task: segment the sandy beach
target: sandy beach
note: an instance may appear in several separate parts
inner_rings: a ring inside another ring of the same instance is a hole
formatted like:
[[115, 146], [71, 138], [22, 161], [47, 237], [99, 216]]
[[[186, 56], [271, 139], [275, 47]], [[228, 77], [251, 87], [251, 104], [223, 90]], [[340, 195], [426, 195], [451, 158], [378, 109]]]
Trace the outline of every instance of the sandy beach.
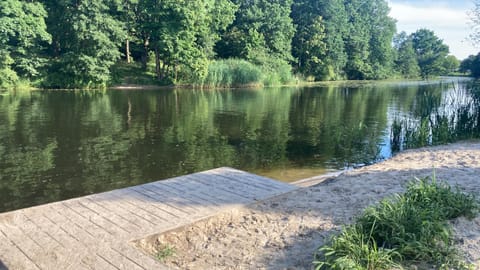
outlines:
[[[458, 185], [463, 191], [480, 195], [480, 141], [472, 141], [440, 146], [404, 151], [390, 159], [373, 165], [353, 170], [308, 187], [301, 187], [297, 190], [244, 208], [233, 210], [150, 239], [142, 243], [142, 247], [148, 252], [155, 253], [158, 247], [172, 249], [172, 255], [165, 257], [165, 263], [172, 268], [189, 269], [310, 269], [313, 255], [317, 248], [327, 242], [329, 238], [339, 232], [344, 224], [348, 224], [366, 207], [379, 201], [383, 198], [404, 191], [406, 184], [414, 179], [430, 176], [435, 172], [437, 179], [444, 180], [453, 185]], [[465, 254], [465, 259], [480, 269], [480, 217], [473, 220], [460, 219], [452, 221], [456, 235], [456, 241]]]

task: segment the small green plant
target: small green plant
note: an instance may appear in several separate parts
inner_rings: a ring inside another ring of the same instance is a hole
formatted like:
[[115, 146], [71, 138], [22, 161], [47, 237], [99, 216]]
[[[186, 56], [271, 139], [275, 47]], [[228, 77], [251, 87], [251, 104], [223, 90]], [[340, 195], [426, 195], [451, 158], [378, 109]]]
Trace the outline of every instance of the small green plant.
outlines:
[[163, 262], [164, 261], [168, 258], [174, 255], [176, 251], [174, 247], [173, 247], [168, 244], [163, 244], [165, 245], [162, 245], [158, 248], [156, 253], [155, 256], [158, 260]]
[[468, 265], [464, 263], [459, 253], [454, 247], [452, 230], [446, 221], [461, 216], [472, 218], [477, 215], [479, 208], [478, 202], [474, 196], [461, 192], [458, 187], [454, 188], [444, 182], [438, 182], [434, 176], [430, 178], [419, 179], [409, 184], [405, 193], [381, 201], [378, 205], [367, 208], [354, 224], [346, 227], [339, 235], [333, 238], [330, 244], [320, 248], [314, 262], [316, 269], [384, 269], [401, 268], [401, 265], [416, 265], [420, 263], [426, 263], [440, 269], [469, 269]]

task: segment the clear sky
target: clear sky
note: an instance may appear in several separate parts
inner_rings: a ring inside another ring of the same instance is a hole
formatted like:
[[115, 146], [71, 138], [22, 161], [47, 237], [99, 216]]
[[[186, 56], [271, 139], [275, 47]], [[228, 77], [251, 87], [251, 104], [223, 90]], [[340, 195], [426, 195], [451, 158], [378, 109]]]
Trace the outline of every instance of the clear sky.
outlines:
[[468, 12], [474, 8], [473, 0], [387, 0], [391, 9], [390, 16], [397, 20], [397, 32], [405, 31], [409, 34], [421, 28], [426, 28], [431, 30], [450, 47], [450, 53], [454, 55], [461, 60], [472, 54], [476, 54], [480, 51], [480, 47], [473, 46], [467, 37], [472, 33], [470, 23]]

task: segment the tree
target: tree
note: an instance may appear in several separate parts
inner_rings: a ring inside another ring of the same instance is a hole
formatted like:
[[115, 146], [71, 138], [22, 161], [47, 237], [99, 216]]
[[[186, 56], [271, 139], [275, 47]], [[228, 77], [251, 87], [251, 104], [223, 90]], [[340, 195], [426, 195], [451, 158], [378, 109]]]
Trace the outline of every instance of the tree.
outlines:
[[45, 64], [45, 60], [41, 55], [42, 47], [51, 41], [51, 36], [47, 33], [45, 21], [47, 14], [41, 3], [35, 2], [30, 2], [15, 0], [5, 0], [0, 2], [0, 87], [4, 88], [9, 87], [14, 85], [20, 76], [29, 79], [39, 76], [40, 68]]
[[367, 1], [354, 0], [344, 2], [347, 13], [349, 30], [345, 42], [348, 54], [348, 59], [346, 67], [346, 71], [348, 79], [375, 79], [386, 78], [391, 72], [393, 61], [392, 39], [395, 32], [395, 21], [388, 16], [389, 12], [388, 4], [383, 0], [371, 0]]
[[370, 2], [368, 13], [372, 15], [372, 21], [368, 24], [370, 27], [370, 35], [369, 46], [370, 48], [369, 61], [373, 69], [373, 79], [384, 79], [390, 76], [392, 72], [394, 57], [394, 51], [392, 47], [392, 40], [396, 30], [396, 24], [394, 19], [389, 16], [390, 10], [386, 1], [382, 0], [375, 0]]
[[444, 59], [443, 67], [446, 72], [447, 73], [456, 72], [458, 69], [460, 65], [460, 62], [455, 56], [451, 55], [446, 56]]
[[236, 57], [246, 59], [258, 64], [264, 64], [271, 59], [276, 59], [284, 61], [288, 61], [292, 60], [291, 49], [291, 43], [294, 32], [294, 27], [290, 16], [292, 0], [235, 0], [234, 3], [239, 7], [235, 15], [235, 20], [222, 35], [222, 39], [218, 44], [215, 49], [219, 57], [224, 58]]
[[443, 65], [445, 57], [449, 54], [449, 50], [448, 46], [443, 43], [443, 41], [436, 36], [433, 31], [426, 29], [420, 29], [411, 35], [413, 45], [417, 58], [418, 64], [420, 68], [420, 73], [423, 78], [427, 78], [433, 75], [437, 75], [441, 74], [444, 70]]
[[323, 78], [325, 72], [324, 68], [327, 64], [325, 60], [327, 50], [325, 40], [325, 28], [323, 20], [321, 16], [317, 16], [308, 22], [305, 21], [301, 24], [297, 24], [296, 34], [293, 40], [293, 55], [296, 59], [298, 71], [306, 76], [311, 76], [319, 78]]
[[344, 40], [348, 33], [348, 19], [347, 14], [343, 0], [336, 0], [314, 1], [310, 0], [313, 6], [317, 7], [325, 23], [325, 30], [326, 36], [325, 40], [327, 48], [324, 71], [325, 79], [331, 79], [336, 80], [345, 78], [345, 69], [348, 57]]
[[395, 70], [401, 74], [405, 78], [415, 78], [419, 77], [420, 73], [420, 68], [418, 64], [412, 40], [405, 32], [401, 32], [401, 33], [397, 35], [394, 39], [394, 48], [396, 49], [397, 53], [395, 61]]
[[214, 56], [213, 47], [220, 38], [219, 31], [224, 30], [233, 20], [236, 6], [228, 0], [179, 1], [171, 0], [141, 0], [139, 4], [142, 21], [140, 25], [141, 33], [145, 45], [155, 53], [156, 73], [158, 79], [173, 78], [176, 82], [179, 68], [184, 68], [184, 74], [191, 74], [194, 80], [205, 78], [208, 65], [208, 59]]
[[472, 76], [476, 78], [480, 78], [480, 53], [476, 55], [471, 55], [467, 58], [462, 61], [459, 68], [459, 71], [465, 73], [469, 72]]
[[297, 71], [306, 76], [313, 76], [318, 80], [331, 80], [342, 79], [344, 76], [344, 70], [347, 59], [347, 54], [344, 41], [347, 31], [347, 17], [344, 4], [342, 0], [326, 0], [322, 1], [308, 0], [295, 0], [292, 6], [291, 16], [296, 29], [292, 42], [292, 51], [295, 59]]
[[105, 85], [110, 78], [110, 68], [121, 56], [119, 49], [120, 45], [127, 35], [123, 23], [113, 16], [118, 10], [118, 3], [113, 0], [102, 1], [90, 0], [75, 1], [67, 0], [54, 1], [44, 0], [49, 14], [48, 22], [48, 28], [53, 37], [51, 52], [53, 59], [50, 67], [47, 85], [51, 87], [84, 87]]

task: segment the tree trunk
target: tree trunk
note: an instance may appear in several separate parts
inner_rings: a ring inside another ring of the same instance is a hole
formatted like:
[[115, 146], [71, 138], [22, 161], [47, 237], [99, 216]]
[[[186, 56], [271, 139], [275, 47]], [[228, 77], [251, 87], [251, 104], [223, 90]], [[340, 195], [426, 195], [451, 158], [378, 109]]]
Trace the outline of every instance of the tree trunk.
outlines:
[[126, 59], [128, 64], [132, 63], [131, 62], [130, 49], [130, 43], [128, 38], [127, 37], [125, 45], [126, 55]]
[[144, 41], [144, 50], [141, 59], [142, 62], [142, 66], [143, 70], [147, 71], [148, 54], [148, 49], [149, 43], [148, 38], [145, 38]]
[[160, 62], [158, 48], [155, 48], [154, 53], [155, 51], [155, 69], [157, 77], [157, 79], [161, 79], [161, 75]]
[[162, 65], [161, 74], [162, 79], [166, 78], [165, 77], [165, 73], [166, 67], [167, 66], [164, 62]]

